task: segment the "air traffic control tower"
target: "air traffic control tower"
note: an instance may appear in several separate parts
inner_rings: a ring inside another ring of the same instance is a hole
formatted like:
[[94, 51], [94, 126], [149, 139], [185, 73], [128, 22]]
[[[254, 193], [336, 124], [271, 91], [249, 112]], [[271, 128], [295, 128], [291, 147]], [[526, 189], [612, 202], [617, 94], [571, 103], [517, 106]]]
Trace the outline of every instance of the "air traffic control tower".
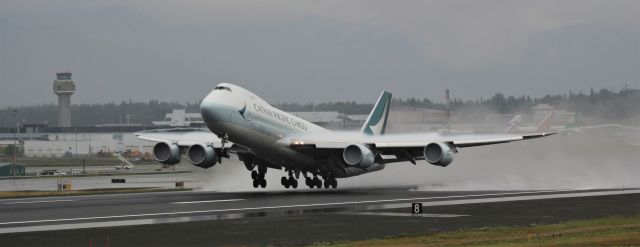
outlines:
[[71, 95], [75, 93], [75, 82], [71, 79], [72, 73], [68, 72], [63, 72], [61, 73], [56, 73], [57, 78], [58, 79], [54, 80], [53, 89], [54, 93], [58, 96], [58, 127], [71, 127], [71, 105], [70, 101]]

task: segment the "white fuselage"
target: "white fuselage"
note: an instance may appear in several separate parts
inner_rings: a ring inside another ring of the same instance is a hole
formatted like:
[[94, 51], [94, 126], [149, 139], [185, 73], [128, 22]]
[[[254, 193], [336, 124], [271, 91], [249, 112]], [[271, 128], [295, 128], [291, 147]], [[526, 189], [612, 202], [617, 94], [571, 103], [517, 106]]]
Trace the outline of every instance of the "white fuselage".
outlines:
[[287, 167], [305, 168], [309, 169], [314, 166], [314, 158], [301, 154], [290, 148], [292, 140], [285, 138], [298, 134], [330, 132], [328, 130], [302, 119], [273, 107], [254, 94], [240, 87], [222, 83], [207, 95], [200, 104], [201, 112], [204, 122], [211, 131], [221, 137], [226, 137], [229, 141], [242, 146], [257, 154], [263, 159], [271, 163]]

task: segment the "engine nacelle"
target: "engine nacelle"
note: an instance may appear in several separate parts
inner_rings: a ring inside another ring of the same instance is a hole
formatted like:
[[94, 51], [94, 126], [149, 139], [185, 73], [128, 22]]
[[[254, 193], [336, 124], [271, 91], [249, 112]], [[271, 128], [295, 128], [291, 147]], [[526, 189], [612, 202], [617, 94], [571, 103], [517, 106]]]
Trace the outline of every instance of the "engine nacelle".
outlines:
[[199, 167], [207, 169], [215, 165], [218, 161], [218, 157], [215, 151], [211, 146], [199, 144], [196, 144], [189, 147], [187, 151], [187, 156], [192, 164]]
[[156, 160], [161, 163], [166, 164], [173, 165], [179, 163], [181, 158], [181, 154], [179, 146], [176, 144], [165, 142], [160, 142], [155, 144], [153, 148], [153, 154]]
[[360, 144], [349, 144], [343, 151], [343, 158], [346, 163], [353, 166], [357, 166], [363, 168], [367, 168], [373, 165], [375, 157], [375, 154], [369, 148], [364, 145]]
[[430, 143], [424, 147], [423, 153], [426, 161], [433, 165], [444, 167], [448, 166], [453, 160], [454, 152], [451, 147], [443, 143]]

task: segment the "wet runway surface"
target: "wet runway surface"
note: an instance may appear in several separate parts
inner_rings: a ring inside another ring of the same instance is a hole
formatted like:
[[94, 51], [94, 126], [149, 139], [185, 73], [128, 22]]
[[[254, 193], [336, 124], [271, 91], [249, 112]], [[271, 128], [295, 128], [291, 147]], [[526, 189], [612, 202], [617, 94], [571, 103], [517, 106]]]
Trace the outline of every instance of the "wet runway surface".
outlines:
[[[319, 190], [252, 192], [170, 192], [137, 194], [15, 199], [0, 200], [0, 241], [8, 240], [17, 245], [46, 243], [51, 246], [52, 241], [64, 246], [85, 243], [89, 239], [105, 239], [125, 245], [195, 245], [204, 243], [219, 244], [297, 244], [348, 239], [360, 239], [475, 227], [517, 225], [558, 222], [575, 219], [584, 219], [614, 215], [640, 215], [640, 189], [516, 191], [420, 191], [410, 187], [343, 189], [333, 191]], [[425, 212], [421, 215], [411, 215], [411, 202], [422, 202]]]

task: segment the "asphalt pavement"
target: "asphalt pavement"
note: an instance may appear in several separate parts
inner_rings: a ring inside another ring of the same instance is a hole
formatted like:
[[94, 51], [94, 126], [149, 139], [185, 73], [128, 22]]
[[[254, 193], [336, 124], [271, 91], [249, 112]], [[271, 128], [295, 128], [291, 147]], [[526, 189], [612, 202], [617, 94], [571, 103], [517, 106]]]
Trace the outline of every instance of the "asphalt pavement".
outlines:
[[[265, 244], [292, 245], [329, 241], [365, 239], [406, 234], [415, 234], [476, 227], [522, 225], [558, 222], [615, 215], [628, 216], [640, 214], [640, 189], [558, 190], [530, 191], [425, 191], [410, 187], [354, 188], [332, 190], [313, 190], [249, 192], [170, 192], [112, 195], [37, 198], [0, 200], [0, 242], [5, 246], [86, 246], [90, 242], [103, 246], [108, 242], [110, 246], [180, 246]], [[424, 213], [412, 214], [412, 203], [422, 202]]]

